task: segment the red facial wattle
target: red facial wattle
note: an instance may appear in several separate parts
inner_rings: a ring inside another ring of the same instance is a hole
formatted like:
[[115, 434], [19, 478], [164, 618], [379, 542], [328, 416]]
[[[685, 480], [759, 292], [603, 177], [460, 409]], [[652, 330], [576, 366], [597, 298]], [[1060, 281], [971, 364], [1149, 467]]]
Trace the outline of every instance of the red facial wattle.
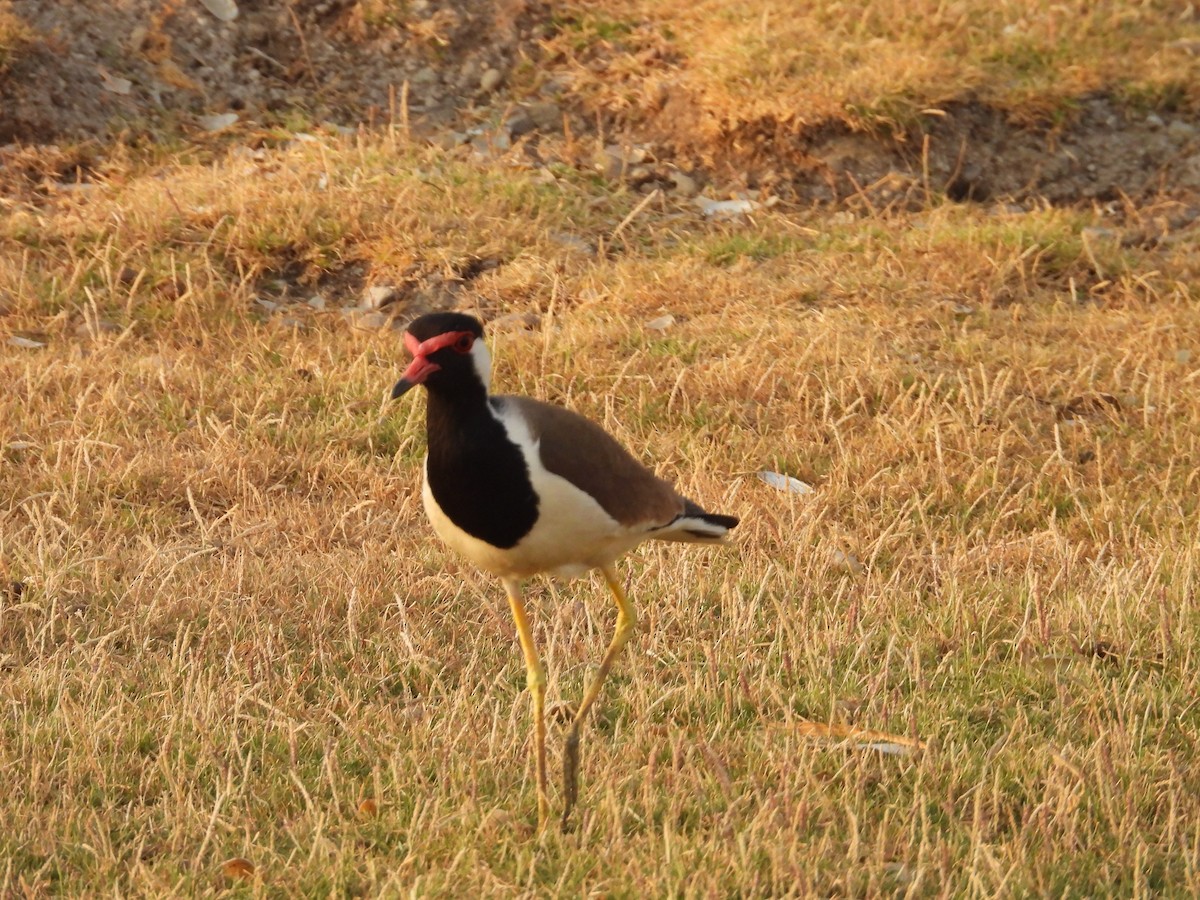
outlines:
[[414, 357], [427, 357], [438, 351], [449, 347], [460, 353], [469, 352], [476, 336], [471, 331], [454, 331], [436, 335], [423, 341], [419, 341], [415, 336], [408, 332], [404, 335], [405, 346]]
[[405, 346], [414, 357], [393, 389], [392, 396], [395, 400], [414, 386], [425, 382], [431, 375], [442, 367], [428, 358], [442, 349], [449, 348], [460, 354], [469, 353], [476, 337], [471, 331], [443, 332], [421, 342], [408, 331], [404, 336]]

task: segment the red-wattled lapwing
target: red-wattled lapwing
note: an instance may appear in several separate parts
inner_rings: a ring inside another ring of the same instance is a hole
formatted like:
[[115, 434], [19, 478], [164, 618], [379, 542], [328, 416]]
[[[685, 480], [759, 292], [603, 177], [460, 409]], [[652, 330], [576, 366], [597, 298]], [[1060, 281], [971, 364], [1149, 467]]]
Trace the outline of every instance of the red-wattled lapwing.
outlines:
[[544, 708], [545, 677], [522, 600], [520, 580], [538, 573], [573, 576], [600, 569], [619, 607], [615, 634], [569, 726], [564, 749], [564, 830], [577, 797], [579, 732], [614, 660], [635, 629], [636, 617], [613, 567], [616, 559], [647, 539], [718, 544], [739, 519], [705, 512], [643, 466], [599, 426], [572, 412], [524, 396], [489, 396], [490, 360], [479, 321], [467, 315], [445, 312], [421, 316], [408, 326], [404, 343], [414, 358], [391, 392], [394, 399], [421, 383], [428, 391], [427, 438], [423, 499], [426, 512], [440, 538], [480, 568], [501, 578], [506, 590], [524, 655], [533, 707], [539, 824], [542, 829], [548, 818]]

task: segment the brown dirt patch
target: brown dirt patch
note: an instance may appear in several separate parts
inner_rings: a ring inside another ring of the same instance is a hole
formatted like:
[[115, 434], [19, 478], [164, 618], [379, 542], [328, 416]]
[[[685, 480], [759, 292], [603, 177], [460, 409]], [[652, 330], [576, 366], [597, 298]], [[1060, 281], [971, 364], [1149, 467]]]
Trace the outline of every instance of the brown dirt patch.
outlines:
[[1195, 197], [1200, 190], [1200, 127], [1188, 117], [1133, 110], [1102, 94], [1082, 98], [1070, 121], [1051, 127], [1016, 124], [1007, 112], [972, 100], [948, 104], [910, 124], [879, 133], [856, 131], [840, 120], [811, 125], [795, 120], [766, 119], [705, 128], [696, 105], [685, 98], [670, 98], [655, 115], [646, 117], [635, 129], [662, 142], [668, 156], [689, 157], [726, 178], [744, 177], [750, 187], [766, 187], [815, 202], [854, 200], [869, 205], [887, 204], [895, 198], [944, 194], [955, 201], [1040, 198], [1056, 204], [1117, 201], [1123, 198]]
[[235, 112], [242, 118], [276, 123], [295, 115], [352, 127], [362, 122], [382, 124], [396, 113], [403, 85], [408, 82], [408, 110], [419, 121], [440, 122], [486, 98], [481, 82], [487, 69], [507, 70], [530, 39], [536, 20], [525, 1], [455, 0], [451, 3], [411, 2], [403, 22], [385, 14], [386, 6], [343, 0], [299, 0], [293, 3], [242, 3], [236, 20], [222, 21], [197, 0], [47, 3], [42, 0], [12, 0], [11, 10], [36, 38], [23, 47], [0, 85], [0, 141], [46, 142], [68, 138], [107, 136], [125, 129], [175, 126], [203, 129], [200, 117]]
[[[399, 121], [449, 148], [471, 142], [473, 126], [493, 128], [477, 145], [503, 132], [503, 146], [561, 128], [564, 109], [572, 136], [596, 137], [600, 143], [636, 144], [650, 168], [609, 167], [612, 178], [669, 186], [668, 172], [681, 168], [723, 185], [759, 189], [806, 203], [847, 203], [871, 210], [927, 201], [930, 195], [977, 201], [1044, 199], [1057, 205], [1171, 198], [1190, 204], [1200, 195], [1200, 125], [1188, 111], [1139, 111], [1102, 93], [1081, 98], [1062, 120], [1046, 126], [1017, 122], [1012, 113], [966, 98], [874, 132], [855, 130], [845, 121], [806, 122], [805, 118], [722, 121], [667, 76], [681, 61], [664, 57], [648, 70], [655, 73], [622, 111], [598, 110], [572, 91], [562, 61], [542, 52], [559, 27], [550, 7], [525, 0], [414, 0], [401, 18], [386, 4], [364, 0], [298, 0], [294, 4], [243, 4], [236, 20], [222, 22], [198, 0], [48, 3], [38, 0], [13, 0], [8, 9], [34, 39], [23, 44], [0, 79], [0, 142], [24, 145], [118, 137], [133, 143], [207, 134], [222, 115], [265, 128], [380, 127]], [[55, 165], [23, 157], [30, 174], [66, 180], [86, 174], [91, 156], [59, 151]], [[595, 159], [576, 147], [557, 157], [590, 168]], [[609, 46], [594, 65], [610, 66], [622, 50]], [[541, 165], [557, 154], [551, 151], [532, 158]], [[512, 113], [522, 103], [534, 114]]]

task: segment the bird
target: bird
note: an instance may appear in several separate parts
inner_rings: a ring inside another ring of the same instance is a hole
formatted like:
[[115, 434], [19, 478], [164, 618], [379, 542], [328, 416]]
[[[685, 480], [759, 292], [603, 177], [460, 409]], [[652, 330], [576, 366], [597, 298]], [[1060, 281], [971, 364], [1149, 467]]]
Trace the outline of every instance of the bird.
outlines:
[[579, 744], [582, 727], [617, 656], [636, 630], [636, 614], [614, 566], [619, 558], [646, 540], [719, 544], [739, 522], [738, 517], [708, 513], [646, 467], [600, 426], [569, 409], [528, 397], [490, 394], [491, 359], [480, 320], [461, 312], [442, 311], [422, 315], [407, 325], [403, 341], [412, 358], [390, 394], [394, 401], [419, 384], [426, 390], [426, 447], [422, 493], [424, 509], [438, 538], [480, 569], [499, 579], [505, 589], [525, 661], [527, 689], [531, 698], [539, 833], [547, 826], [550, 808], [546, 767], [545, 671], [539, 657], [522, 593], [523, 580], [541, 574], [570, 578], [599, 569], [615, 602], [618, 614], [613, 636], [568, 725], [564, 741], [562, 830], [566, 832], [578, 797]]

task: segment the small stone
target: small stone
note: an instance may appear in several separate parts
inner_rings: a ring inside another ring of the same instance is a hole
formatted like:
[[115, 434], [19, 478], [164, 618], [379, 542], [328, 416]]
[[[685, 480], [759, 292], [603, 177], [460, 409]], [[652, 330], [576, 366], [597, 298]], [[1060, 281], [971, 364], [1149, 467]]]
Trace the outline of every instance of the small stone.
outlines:
[[234, 20], [238, 17], [239, 12], [236, 0], [200, 0], [201, 4], [215, 17], [221, 21], [226, 22], [230, 22]]
[[912, 883], [915, 879], [915, 875], [912, 869], [902, 863], [896, 862], [886, 864], [885, 869], [895, 880], [898, 885], [903, 887]]
[[1193, 125], [1182, 120], [1174, 119], [1168, 125], [1166, 130], [1168, 135], [1173, 138], [1182, 141], [1188, 140], [1195, 136], [1197, 132], [1197, 128]]
[[175, 362], [167, 357], [156, 354], [141, 357], [134, 361], [134, 365], [137, 371], [150, 374], [156, 374], [170, 371], [175, 368]]
[[834, 565], [839, 568], [854, 574], [860, 574], [865, 571], [865, 567], [855, 555], [846, 553], [839, 549], [834, 549], [831, 554], [831, 559]]
[[488, 322], [488, 329], [493, 332], [510, 330], [521, 331], [533, 331], [541, 326], [541, 316], [535, 313], [510, 313]]
[[698, 188], [695, 179], [688, 175], [677, 170], [672, 170], [668, 176], [674, 191], [685, 197], [691, 197], [696, 195]]
[[549, 132], [561, 130], [562, 126], [562, 109], [558, 104], [552, 101], [544, 101], [535, 103], [527, 107], [527, 113], [539, 130]]
[[244, 146], [239, 146], [232, 149], [229, 153], [230, 158], [243, 160], [248, 164], [254, 162], [261, 161], [266, 158], [266, 152], [261, 148], [254, 149]]
[[101, 86], [108, 92], [120, 95], [127, 95], [131, 93], [132, 87], [132, 83], [129, 79], [109, 73], [106, 69], [100, 68]]
[[758, 208], [759, 204], [747, 199], [739, 199], [719, 201], [704, 197], [697, 197], [694, 201], [706, 217], [727, 218], [736, 217], [753, 211]]
[[653, 173], [648, 166], [638, 165], [629, 170], [628, 177], [629, 181], [635, 184], [640, 184], [649, 180], [653, 177]]
[[363, 293], [361, 307], [370, 310], [378, 310], [395, 301], [399, 296], [398, 288], [394, 285], [377, 285], [366, 288]]
[[1152, 128], [1159, 128], [1163, 127], [1165, 123], [1161, 116], [1152, 112], [1146, 116], [1145, 123]]
[[75, 334], [80, 337], [98, 338], [101, 334], [116, 334], [121, 332], [122, 328], [115, 323], [107, 320], [89, 321], [80, 322], [74, 330]]
[[608, 149], [597, 151], [594, 157], [594, 169], [603, 175], [606, 179], [613, 180], [619, 177], [625, 169], [625, 163], [619, 154], [614, 154]]
[[209, 115], [199, 117], [198, 122], [202, 128], [210, 132], [215, 132], [223, 130], [231, 126], [237, 122], [239, 118], [238, 114], [233, 112]]
[[516, 139], [537, 130], [537, 125], [525, 110], [520, 110], [506, 121], [504, 126], [509, 133], [512, 139]]
[[1120, 236], [1118, 232], [1113, 229], [1101, 227], [1090, 226], [1081, 229], [1080, 235], [1085, 243], [1117, 240]]
[[324, 310], [328, 304], [326, 300], [321, 294], [317, 294], [310, 297], [306, 302], [309, 307], [315, 310]]
[[487, 157], [495, 153], [503, 153], [511, 148], [511, 140], [507, 131], [502, 130], [495, 132], [485, 132], [474, 137], [471, 141], [472, 147], [483, 156]]
[[627, 161], [635, 165], [643, 163], [649, 160], [651, 156], [648, 150], [642, 146], [632, 146], [623, 152]]
[[649, 167], [643, 164], [651, 160], [651, 154], [643, 147], [634, 147], [611, 144], [596, 152], [594, 159], [594, 166], [597, 171], [604, 173], [606, 177], [614, 179], [624, 174], [635, 180], [650, 173]]
[[447, 151], [453, 150], [470, 140], [470, 135], [465, 132], [452, 130], [440, 133], [433, 141], [440, 149]]
[[1192, 357], [1192, 351], [1186, 348], [1177, 350], [1175, 354], [1175, 359], [1178, 364], [1185, 365], [1191, 361]]
[[359, 310], [344, 310], [350, 323], [354, 327], [366, 330], [375, 330], [383, 328], [388, 324], [389, 318], [385, 313]]
[[677, 321], [673, 315], [668, 313], [657, 317], [645, 323], [644, 327], [648, 330], [657, 331], [664, 331], [675, 325]]
[[488, 68], [483, 74], [480, 79], [479, 85], [481, 93], [490, 93], [496, 89], [500, 84], [503, 78], [502, 74], [498, 69], [492, 68]]
[[596, 246], [592, 243], [578, 236], [564, 232], [553, 232], [549, 234], [550, 240], [568, 249], [582, 253], [589, 256], [594, 256], [597, 251]]

